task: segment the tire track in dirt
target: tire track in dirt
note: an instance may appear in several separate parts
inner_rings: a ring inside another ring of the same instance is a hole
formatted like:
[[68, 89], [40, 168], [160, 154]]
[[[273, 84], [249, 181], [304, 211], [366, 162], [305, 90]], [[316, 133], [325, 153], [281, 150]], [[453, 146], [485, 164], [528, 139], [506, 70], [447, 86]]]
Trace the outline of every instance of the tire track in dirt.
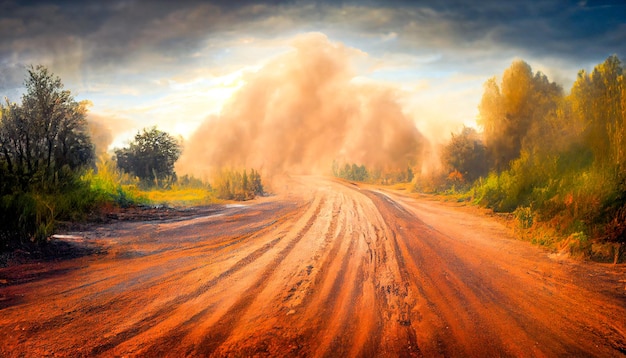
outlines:
[[254, 300], [269, 282], [269, 279], [279, 265], [293, 249], [305, 236], [318, 217], [325, 200], [323, 196], [316, 206], [312, 214], [306, 215], [309, 218], [304, 226], [274, 258], [251, 287], [247, 289], [243, 296], [239, 298], [235, 304], [216, 323], [207, 333], [208, 333], [198, 345], [194, 351], [201, 355], [211, 355], [230, 334], [241, 317], [238, 313], [243, 311], [252, 304]]
[[[312, 292], [302, 304], [302, 308], [292, 316], [292, 326], [296, 334], [289, 339], [298, 343], [292, 353], [297, 355], [314, 356], [355, 356], [366, 344], [367, 338], [362, 337], [371, 331], [371, 312], [364, 304], [371, 295], [363, 294], [364, 261], [365, 257], [364, 243], [358, 229], [359, 215], [357, 205], [353, 198], [342, 193], [339, 208], [339, 229], [333, 237], [334, 242], [328, 254], [320, 263], [320, 276], [316, 277]], [[334, 317], [330, 321], [327, 317]]]
[[416, 298], [414, 294], [415, 290], [411, 285], [403, 257], [394, 247], [395, 236], [381, 215], [378, 208], [365, 192], [355, 187], [349, 187], [359, 198], [360, 205], [363, 211], [361, 227], [366, 230], [364, 236], [370, 256], [369, 265], [369, 271], [374, 283], [374, 295], [372, 304], [376, 308], [376, 330], [371, 333], [377, 338], [369, 354], [393, 356], [422, 356], [417, 342], [415, 332], [411, 324], [410, 310], [415, 304]]
[[[407, 349], [415, 355], [419, 352], [413, 333], [403, 320], [407, 315], [408, 304], [403, 304], [407, 294], [394, 285], [394, 290], [389, 284], [389, 300], [393, 302], [384, 314], [371, 307], [379, 307], [384, 289], [376, 276], [382, 271], [373, 249], [375, 245], [383, 247], [384, 238], [376, 239], [376, 243], [372, 242], [375, 230], [384, 231], [382, 219], [378, 215], [376, 225], [370, 224], [371, 216], [376, 209], [371, 202], [363, 202], [363, 198], [351, 191], [346, 193], [341, 190], [339, 195], [332, 195], [333, 205], [333, 218], [325, 231], [324, 243], [333, 238], [332, 246], [325, 244], [319, 246], [319, 250], [326, 253], [322, 255], [313, 254], [315, 265], [319, 269], [310, 285], [286, 284], [282, 294], [275, 295], [282, 300], [296, 294], [302, 289], [302, 300], [287, 315], [282, 309], [265, 307], [263, 317], [272, 323], [252, 321], [248, 327], [241, 325], [237, 329], [247, 333], [252, 325], [262, 333], [232, 337], [226, 343], [220, 354], [249, 355], [267, 354], [273, 356], [283, 356], [287, 347], [290, 355], [321, 356], [327, 355], [370, 356], [380, 351], [382, 329], [390, 332], [405, 331], [404, 337], [385, 343], [385, 353], [403, 352]], [[391, 273], [385, 267], [385, 279], [395, 282], [401, 281], [397, 272]], [[390, 349], [402, 339], [401, 349]], [[304, 257], [300, 267], [294, 267], [295, 272], [308, 262]], [[288, 281], [292, 283], [298, 280], [296, 275]], [[285, 289], [290, 287], [297, 288], [295, 292]], [[240, 312], [244, 317], [250, 314]], [[313, 235], [309, 240], [317, 239]]]
[[[341, 248], [351, 243], [343, 239], [346, 229], [346, 223], [345, 214], [342, 210], [343, 195], [337, 196], [333, 195], [331, 219], [329, 225], [321, 230], [325, 232], [321, 241], [309, 258], [302, 261], [294, 270], [301, 273], [290, 278], [282, 285], [283, 289], [275, 295], [275, 300], [281, 304], [264, 308], [268, 311], [263, 318], [267, 321], [265, 326], [270, 327], [269, 332], [261, 332], [250, 337], [246, 337], [242, 347], [240, 341], [235, 354], [253, 355], [266, 354], [273, 356], [283, 356], [287, 352], [291, 355], [310, 355], [311, 348], [308, 344], [311, 334], [309, 327], [317, 327], [321, 323], [320, 318], [328, 317], [328, 311], [319, 308], [319, 301], [328, 295], [328, 290], [320, 288], [322, 281], [328, 280], [328, 274], [337, 272], [330, 267], [338, 256]], [[311, 241], [316, 241], [317, 234], [307, 238]], [[307, 284], [302, 284], [303, 280], [307, 280]], [[252, 325], [261, 323], [253, 321]], [[264, 304], [260, 302], [257, 306]], [[285, 347], [289, 348], [286, 352]]]
[[[295, 261], [289, 255], [283, 260], [281, 268], [276, 270], [270, 280], [276, 283], [267, 287], [263, 294], [258, 295], [253, 306], [246, 311], [237, 313], [244, 317], [233, 331], [244, 332], [259, 332], [250, 334], [233, 334], [224, 343], [216, 355], [260, 355], [283, 356], [289, 351], [289, 355], [319, 356], [328, 352], [333, 355], [342, 354], [357, 355], [369, 338], [373, 320], [367, 312], [374, 292], [364, 294], [362, 277], [366, 276], [362, 264], [365, 260], [363, 235], [359, 233], [359, 210], [354, 200], [343, 193], [333, 193], [327, 195], [331, 215], [320, 215], [320, 219], [299, 244], [301, 251], [291, 253], [299, 260]], [[255, 311], [262, 311], [261, 316]], [[334, 320], [328, 321], [330, 315]]]
[[583, 274], [583, 286], [569, 273], [574, 264], [555, 263], [542, 259], [537, 250], [498, 238], [499, 232], [484, 218], [461, 222], [469, 217], [430, 203], [412, 201], [324, 178], [302, 177], [289, 182], [291, 193], [278, 200], [229, 211], [224, 216], [123, 224], [118, 231], [104, 236], [116, 251], [72, 265], [58, 266], [58, 274], [9, 287], [13, 292], [26, 291], [29, 296], [0, 311], [0, 356], [269, 356], [276, 357], [395, 356], [619, 356], [624, 353], [626, 301], [610, 290], [593, 291], [594, 283]]
[[[413, 281], [417, 282], [421, 295], [425, 299], [431, 327], [418, 325], [417, 332], [431, 332], [429, 336], [422, 336], [420, 342], [438, 342], [437, 346], [429, 347], [427, 351], [448, 355], [466, 354], [470, 352], [483, 352], [480, 354], [505, 356], [535, 355], [551, 354], [574, 356], [585, 356], [598, 354], [597, 341], [580, 340], [581, 335], [588, 336], [588, 329], [572, 329], [577, 323], [586, 322], [585, 318], [560, 307], [568, 302], [568, 296], [558, 301], [540, 292], [533, 286], [494, 266], [488, 261], [482, 262], [471, 257], [459, 245], [456, 238], [449, 237], [424, 223], [407, 210], [402, 210], [395, 205], [385, 205], [389, 200], [383, 194], [373, 193], [368, 195], [382, 204], [378, 207], [388, 223], [396, 220], [398, 226], [409, 227], [406, 231], [394, 229], [398, 238], [398, 247], [402, 255], [407, 257]], [[501, 273], [492, 280], [485, 273]], [[565, 331], [554, 327], [567, 327]], [[424, 311], [423, 305], [418, 310]]]
[[[224, 278], [238, 271], [259, 257], [274, 246], [279, 239], [276, 239], [256, 250], [237, 263], [232, 267], [189, 294], [177, 297], [164, 305], [163, 307], [138, 321], [137, 325], [125, 331], [116, 333], [114, 338], [109, 339], [93, 349], [92, 353], [96, 354], [103, 352], [136, 335], [148, 329], [152, 323], [172, 311], [172, 309], [205, 292]], [[109, 311], [123, 311], [127, 305], [140, 303], [135, 295], [130, 292], [128, 294], [118, 295], [98, 300], [98, 304], [84, 306], [77, 310], [63, 313], [43, 322], [32, 325], [27, 334], [37, 334], [41, 331], [50, 330], [62, 326], [66, 327], [74, 321], [80, 321], [81, 316], [87, 318], [100, 312]], [[165, 271], [159, 275], [154, 275], [152, 267], [142, 267], [136, 271], [152, 278], [148, 280], [143, 280], [142, 275], [136, 276], [129, 280], [128, 273], [109, 277], [107, 279], [112, 279], [119, 277], [118, 283], [109, 282], [106, 290], [101, 291], [96, 295], [101, 296], [108, 291], [120, 291], [141, 290], [145, 287], [174, 283], [184, 276], [203, 267], [198, 265], [190, 268], [178, 269]], [[166, 266], [175, 267], [175, 265], [168, 265], [168, 260], [160, 260], [156, 257], [157, 267]], [[234, 239], [238, 241], [249, 239], [259, 233], [254, 232]], [[227, 240], [226, 245], [211, 246], [211, 250], [225, 248], [233, 244], [232, 240]], [[145, 304], [149, 302], [150, 297], [144, 297]], [[204, 251], [207, 247], [200, 247]], [[171, 250], [172, 254], [178, 250]], [[124, 290], [116, 286], [123, 286]], [[171, 261], [178, 258], [174, 257]]]
[[[107, 324], [112, 328], [116, 327], [115, 322], [120, 320], [119, 314], [128, 314], [125, 308], [129, 306], [142, 307], [143, 305], [138, 299], [148, 304], [152, 297], [140, 294], [142, 289], [139, 285], [126, 285], [127, 291], [104, 301], [98, 298], [96, 305], [90, 305], [91, 298], [86, 300], [84, 295], [77, 299], [80, 308], [70, 312], [65, 312], [45, 321], [36, 321], [30, 325], [29, 329], [24, 333], [28, 335], [36, 334], [43, 337], [42, 331], [46, 331], [46, 334], [56, 334], [61, 326], [66, 330], [72, 330], [72, 324], [80, 331], [79, 325], [84, 327], [86, 322], [92, 320], [91, 316], [98, 316], [103, 312], [119, 312], [116, 314], [99, 318], [97, 324]], [[87, 346], [92, 345], [96, 342], [101, 342], [93, 348], [93, 354], [105, 351], [121, 342], [142, 332], [169, 313], [172, 309], [216, 284], [222, 279], [248, 264], [273, 246], [276, 242], [272, 242], [268, 245], [264, 246], [242, 260], [239, 265], [212, 280], [206, 285], [187, 295], [179, 296], [174, 295], [175, 299], [171, 300], [156, 310], [148, 311], [148, 316], [138, 320], [128, 329], [101, 334], [91, 339], [81, 338], [78, 344]], [[191, 269], [167, 271], [166, 276], [159, 276], [148, 282], [143, 282], [142, 286], [154, 286], [166, 284], [171, 281], [199, 268], [195, 267]], [[129, 282], [127, 277], [123, 275], [116, 275], [121, 278], [120, 282]], [[168, 261], [158, 261], [156, 267], [163, 266]], [[140, 267], [139, 270], [152, 270], [152, 267]], [[28, 322], [24, 322], [18, 326], [28, 326]], [[113, 337], [103, 340], [102, 336], [112, 336]], [[291, 216], [287, 222], [291, 224]], [[100, 291], [97, 296], [102, 296]]]
[[[395, 219], [404, 230], [393, 229], [396, 246], [400, 256], [405, 256], [411, 273], [411, 280], [417, 283], [423, 301], [427, 306], [420, 305], [416, 310], [427, 312], [420, 323], [425, 319], [427, 325], [421, 324], [416, 328], [418, 332], [430, 332], [430, 336], [422, 336], [420, 341], [436, 344], [426, 350], [446, 355], [457, 355], [470, 351], [475, 352], [482, 351], [488, 355], [509, 356], [513, 347], [508, 347], [498, 338], [503, 334], [524, 335], [524, 331], [508, 322], [506, 331], [501, 332], [484, 322], [480, 313], [491, 317], [498, 316], [491, 310], [487, 311], [484, 307], [492, 303], [485, 296], [485, 288], [477, 286], [471, 287], [467, 283], [477, 282], [474, 271], [466, 266], [458, 257], [451, 255], [448, 247], [438, 247], [438, 251], [432, 248], [442, 236], [431, 230], [405, 209], [400, 208], [396, 205], [381, 206], [382, 212], [388, 221]], [[374, 197], [383, 202], [390, 202], [383, 194], [373, 193]], [[516, 354], [527, 352], [528, 347], [522, 347]]]
[[[149, 329], [165, 316], [170, 315], [175, 308], [196, 297], [207, 291], [225, 278], [235, 273], [248, 265], [260, 257], [275, 246], [282, 238], [277, 238], [261, 247], [239, 261], [235, 265], [200, 287], [191, 293], [179, 296], [148, 316], [142, 319], [138, 324], [117, 334], [112, 338], [103, 343], [99, 343], [90, 353], [90, 355], [96, 355], [105, 352], [139, 334]], [[200, 315], [207, 312], [212, 307], [210, 306], [200, 312]], [[196, 322], [199, 317], [192, 317], [192, 323]]]
[[[221, 303], [217, 305], [222, 307], [212, 307], [202, 310], [194, 315], [187, 321], [169, 328], [167, 333], [155, 344], [148, 348], [148, 353], [156, 353], [163, 349], [171, 354], [171, 347], [166, 343], [171, 342], [177, 342], [179, 346], [191, 346], [179, 351], [188, 354], [199, 348], [192, 345], [198, 345], [195, 338], [188, 343], [187, 335], [192, 335], [193, 331], [198, 329], [194, 323], [201, 321], [203, 327], [208, 321], [212, 325], [201, 329], [203, 333], [207, 332], [215, 334], [211, 339], [202, 338], [207, 342], [217, 343], [223, 334], [222, 340], [229, 335], [227, 327], [232, 327], [236, 321], [234, 312], [245, 308], [249, 302], [262, 287], [273, 266], [277, 264], [282, 256], [289, 252], [308, 230], [315, 220], [324, 203], [324, 198], [317, 197], [311, 202], [308, 212], [300, 216], [298, 220], [304, 224], [290, 224], [294, 226], [302, 226], [299, 232], [294, 235], [289, 232], [294, 231], [290, 227], [279, 227], [259, 236], [257, 240], [265, 240], [267, 236], [286, 235], [280, 238], [281, 241], [285, 240], [289, 241], [281, 248], [273, 247], [271, 251], [280, 250], [267, 258], [265, 263], [266, 271], [259, 276], [257, 280], [239, 291], [245, 293], [233, 303]], [[257, 260], [241, 260], [234, 271], [227, 271], [221, 274], [220, 278], [229, 278], [242, 269], [249, 269]], [[209, 292], [205, 297], [210, 300], [216, 300], [219, 296], [211, 298], [216, 294], [224, 295], [217, 292]], [[225, 329], [220, 332], [212, 327], [215, 325]], [[204, 346], [203, 349], [210, 350], [215, 348]], [[181, 345], [181, 340], [186, 343]], [[232, 305], [229, 309], [226, 305]], [[200, 336], [197, 332], [194, 336]]]
[[[428, 242], [432, 250], [446, 255], [457, 262], [461, 257], [466, 267], [463, 271], [456, 270], [456, 277], [463, 277], [465, 284], [475, 292], [477, 297], [490, 305], [489, 315], [499, 319], [491, 319], [492, 323], [514, 320], [520, 333], [513, 335], [510, 328], [502, 327], [498, 330], [504, 332], [502, 339], [508, 341], [519, 352], [527, 352], [527, 341], [532, 339], [531, 335], [539, 336], [533, 348], [560, 354], [586, 354], [583, 352], [598, 352], [598, 342], [604, 341], [616, 351], [626, 347], [626, 336], [622, 320], [611, 320], [606, 318], [619, 316], [626, 306], [625, 294], [617, 294], [614, 289], [609, 290], [599, 282], [593, 283], [580, 277], [607, 275], [604, 267], [611, 267], [612, 275], [626, 277], [626, 273], [617, 266], [587, 263], [583, 264], [567, 260], [547, 260], [537, 256], [537, 249], [518, 241], [508, 242], [501, 240], [487, 241], [475, 238], [480, 232], [465, 229], [472, 226], [476, 218], [462, 213], [430, 204], [413, 202], [408, 208], [416, 215], [421, 215], [426, 220], [431, 219], [429, 224], [424, 223], [426, 236], [439, 238]], [[442, 211], [458, 223], [462, 219], [468, 221], [461, 225], [437, 226], [430, 216], [440, 217]], [[482, 223], [483, 232], [497, 231], [492, 223]], [[412, 202], [411, 198], [393, 197], [398, 202]], [[492, 287], [488, 291], [481, 287]], [[613, 355], [609, 349], [605, 354]], [[480, 274], [481, 270], [490, 274]]]
[[[426, 225], [425, 233], [427, 237], [438, 238], [427, 242], [433, 252], [437, 252], [448, 261], [463, 261], [464, 266], [448, 265], [457, 280], [463, 279], [464, 288], [471, 290], [473, 297], [485, 306], [489, 306], [489, 311], [477, 310], [481, 317], [489, 316], [495, 332], [503, 341], [507, 341], [510, 349], [518, 355], [528, 351], [529, 341], [535, 342], [533, 348], [538, 355], [542, 351], [560, 355], [589, 355], [591, 351], [598, 355], [598, 342], [608, 342], [603, 346], [612, 346], [617, 350], [623, 345], [626, 339], [623, 328], [618, 328], [620, 320], [607, 320], [608, 317], [618, 316], [617, 312], [624, 311], [624, 299], [621, 305], [607, 302], [606, 297], [600, 301], [596, 292], [591, 292], [574, 285], [568, 270], [561, 270], [566, 263], [543, 262], [533, 253], [532, 261], [520, 253], [513, 256], [509, 254], [504, 261], [501, 256], [487, 250], [472, 250], [475, 254], [470, 256], [454, 237], [437, 230], [430, 225]], [[490, 272], [489, 276], [479, 274], [482, 271]], [[535, 266], [533, 270], [517, 268]], [[594, 307], [590, 311], [582, 307]], [[613, 354], [608, 351], [603, 354]], [[570, 262], [568, 266], [576, 263]]]

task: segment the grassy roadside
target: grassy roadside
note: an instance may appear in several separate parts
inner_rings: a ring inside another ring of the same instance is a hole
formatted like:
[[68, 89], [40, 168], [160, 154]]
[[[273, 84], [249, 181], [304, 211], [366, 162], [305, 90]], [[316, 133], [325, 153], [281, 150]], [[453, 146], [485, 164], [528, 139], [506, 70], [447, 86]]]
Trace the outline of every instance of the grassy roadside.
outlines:
[[[479, 208], [489, 213], [488, 215], [496, 218], [513, 232], [518, 239], [544, 248], [553, 253], [581, 260], [589, 260], [604, 263], [626, 263], [626, 256], [623, 245], [617, 242], [612, 242], [598, 238], [589, 237], [585, 232], [584, 227], [580, 226], [580, 230], [564, 230], [563, 222], [569, 220], [566, 212], [554, 217], [550, 220], [542, 221], [540, 217], [532, 207], [528, 206], [519, 207], [511, 212], [499, 212], [485, 205], [471, 195], [471, 191], [461, 193], [444, 193], [431, 195], [434, 199], [447, 202], [454, 202], [464, 206]], [[424, 194], [412, 193], [415, 198]]]
[[472, 195], [473, 191], [469, 189], [463, 190], [451, 190], [435, 193], [425, 193], [415, 190], [414, 185], [406, 182], [389, 186], [372, 186], [393, 191], [399, 194], [418, 199], [424, 199], [448, 203], [457, 207], [463, 207], [473, 213], [490, 217], [495, 219], [510, 229], [513, 234], [519, 239], [541, 247], [557, 255], [570, 257], [574, 259], [616, 264], [621, 263], [626, 263], [626, 255], [622, 244], [615, 242], [611, 242], [587, 236], [582, 229], [578, 231], [568, 233], [562, 230], [558, 230], [559, 224], [566, 220], [565, 213], [553, 220], [543, 221], [539, 220], [537, 212], [529, 207], [520, 207], [510, 212], [499, 212], [489, 207]]

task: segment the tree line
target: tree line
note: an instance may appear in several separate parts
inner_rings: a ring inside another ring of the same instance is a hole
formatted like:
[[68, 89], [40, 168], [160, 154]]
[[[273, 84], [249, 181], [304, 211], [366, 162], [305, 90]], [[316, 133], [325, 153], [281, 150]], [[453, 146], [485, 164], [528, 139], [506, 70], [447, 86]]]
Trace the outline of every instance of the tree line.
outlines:
[[[127, 147], [115, 150], [115, 156], [104, 161], [114, 161], [116, 169], [111, 169], [108, 164], [99, 166], [106, 169], [102, 179], [92, 172], [97, 171], [95, 149], [89, 134], [87, 118], [88, 101], [77, 102], [69, 90], [64, 89], [61, 79], [53, 74], [45, 66], [31, 66], [27, 70], [24, 86], [26, 91], [18, 104], [6, 99], [0, 106], [0, 251], [31, 242], [43, 242], [53, 231], [58, 221], [72, 221], [82, 219], [90, 212], [107, 203], [126, 206], [133, 203], [131, 194], [126, 192], [121, 184], [110, 178], [136, 177], [141, 186], [156, 188], [168, 188], [179, 180], [173, 167], [183, 150], [179, 140], [155, 127], [144, 129], [138, 133]], [[246, 201], [264, 193], [259, 173], [251, 169], [250, 174], [233, 172], [225, 181], [218, 177], [216, 187], [221, 198]], [[197, 187], [200, 180], [185, 175], [181, 183]], [[124, 175], [113, 175], [110, 170], [117, 170]], [[201, 184], [208, 190], [212, 190], [209, 184]]]
[[569, 93], [565, 93], [560, 85], [550, 81], [542, 72], [533, 72], [531, 66], [520, 60], [516, 61], [502, 74], [500, 83], [494, 78], [487, 80], [479, 107], [479, 123], [482, 133], [467, 127], [454, 135], [442, 151], [442, 161], [447, 173], [459, 173], [454, 178], [465, 182], [473, 199], [499, 211], [522, 213], [532, 223], [547, 223], [559, 232], [586, 240], [593, 237], [601, 240], [624, 243], [626, 239], [626, 84], [623, 65], [617, 56], [610, 56], [590, 72], [580, 70]]
[[383, 170], [380, 168], [371, 168], [369, 169], [363, 164], [358, 165], [355, 163], [350, 164], [346, 162], [342, 167], [336, 159], [332, 164], [332, 172], [335, 177], [345, 179], [351, 181], [364, 182], [387, 185], [397, 183], [410, 183], [414, 178], [413, 168], [408, 164], [406, 169]]

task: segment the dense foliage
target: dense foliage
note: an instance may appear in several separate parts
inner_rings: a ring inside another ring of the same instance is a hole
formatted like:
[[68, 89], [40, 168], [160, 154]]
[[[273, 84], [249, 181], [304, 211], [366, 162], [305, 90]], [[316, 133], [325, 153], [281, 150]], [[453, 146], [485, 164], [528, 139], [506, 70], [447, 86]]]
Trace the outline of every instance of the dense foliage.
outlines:
[[20, 103], [13, 103], [7, 100], [0, 107], [0, 251], [37, 243], [45, 243], [59, 222], [79, 220], [94, 210], [108, 210], [112, 207], [126, 207], [139, 204], [192, 205], [204, 205], [216, 202], [216, 192], [224, 199], [247, 200], [265, 192], [258, 171], [227, 172], [218, 179], [215, 190], [205, 181], [185, 175], [177, 181], [174, 165], [181, 153], [181, 146], [175, 138], [165, 132], [152, 128], [137, 134], [130, 146], [116, 151], [116, 162], [101, 152], [101, 157], [95, 160], [94, 146], [89, 135], [86, 117], [88, 102], [76, 102], [70, 92], [64, 89], [61, 80], [42, 66], [29, 68], [24, 85], [26, 90]]
[[[581, 70], [568, 96], [559, 87], [539, 72], [533, 73], [529, 65], [522, 61], [516, 61], [504, 72], [500, 86], [494, 78], [487, 81], [484, 94], [479, 107], [483, 142], [489, 174], [478, 179], [468, 194], [476, 201], [498, 211], [513, 212], [524, 228], [549, 228], [556, 233], [532, 239], [546, 245], [555, 245], [559, 236], [566, 239], [566, 244], [587, 250], [586, 256], [596, 255], [591, 248], [594, 242], [617, 242], [616, 250], [622, 250], [626, 239], [626, 83], [623, 66], [617, 56], [611, 56], [589, 73]], [[468, 173], [466, 163], [481, 155], [480, 145], [472, 147], [468, 142], [465, 131], [448, 143], [443, 157], [450, 171]], [[472, 169], [479, 175], [484, 168], [479, 166]]]
[[174, 165], [181, 153], [182, 149], [178, 141], [170, 135], [153, 127], [136, 134], [133, 142], [130, 143], [129, 147], [115, 150], [118, 168], [136, 176], [145, 183], [152, 183], [156, 186], [166, 186], [176, 181], [176, 174], [174, 170]]
[[95, 200], [87, 185], [79, 180], [80, 171], [93, 162], [94, 149], [87, 132], [86, 111], [86, 103], [79, 103], [74, 100], [70, 92], [64, 89], [60, 79], [52, 74], [43, 66], [29, 68], [25, 82], [26, 91], [20, 104], [6, 101], [5, 105], [0, 105], [0, 214], [2, 222], [0, 229], [0, 241], [4, 247], [16, 239], [32, 238], [41, 239], [50, 233], [57, 219], [68, 219], [87, 211]]

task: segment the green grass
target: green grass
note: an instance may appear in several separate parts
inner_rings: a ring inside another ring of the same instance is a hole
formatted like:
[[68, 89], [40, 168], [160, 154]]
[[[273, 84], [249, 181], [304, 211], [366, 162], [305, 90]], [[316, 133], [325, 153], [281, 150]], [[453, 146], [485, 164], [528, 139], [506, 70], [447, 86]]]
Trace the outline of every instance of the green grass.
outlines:
[[165, 190], [161, 189], [143, 190], [138, 190], [134, 193], [140, 197], [145, 199], [148, 203], [156, 205], [177, 206], [197, 206], [214, 204], [220, 202], [220, 201], [211, 190], [196, 188], [176, 188]]

